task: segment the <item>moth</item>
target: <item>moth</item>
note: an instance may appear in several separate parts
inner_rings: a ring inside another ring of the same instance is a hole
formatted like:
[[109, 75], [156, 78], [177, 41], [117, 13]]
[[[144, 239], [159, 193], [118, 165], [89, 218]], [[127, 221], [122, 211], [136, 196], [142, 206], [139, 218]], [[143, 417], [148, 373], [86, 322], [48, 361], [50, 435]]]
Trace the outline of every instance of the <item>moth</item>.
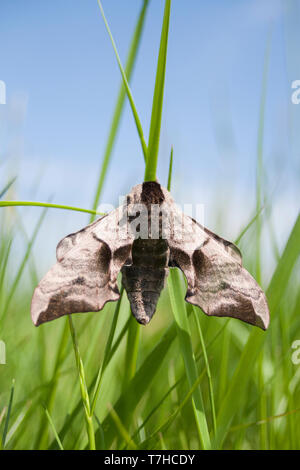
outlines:
[[266, 330], [269, 323], [269, 312], [265, 294], [255, 280], [242, 265], [241, 253], [235, 245], [213, 233], [185, 214], [178, 208], [168, 190], [156, 182], [145, 182], [134, 187], [119, 207], [76, 233], [72, 233], [59, 242], [56, 252], [57, 262], [48, 272], [35, 289], [31, 305], [31, 313], [33, 322], [36, 326], [68, 314], [82, 312], [100, 311], [107, 302], [119, 300], [120, 294], [117, 283], [118, 273], [122, 273], [122, 282], [127, 294], [132, 313], [138, 322], [144, 325], [149, 323], [154, 313], [170, 267], [177, 267], [184, 273], [187, 283], [186, 301], [201, 308], [204, 314], [222, 317], [233, 317]]

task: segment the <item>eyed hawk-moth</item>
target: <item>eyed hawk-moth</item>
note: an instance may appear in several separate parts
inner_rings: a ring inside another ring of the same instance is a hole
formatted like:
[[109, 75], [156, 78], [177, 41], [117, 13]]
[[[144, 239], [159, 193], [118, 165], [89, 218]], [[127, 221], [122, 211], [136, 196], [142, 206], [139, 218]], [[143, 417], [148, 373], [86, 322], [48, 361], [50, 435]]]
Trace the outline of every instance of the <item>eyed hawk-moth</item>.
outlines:
[[120, 295], [117, 283], [117, 276], [121, 272], [123, 285], [127, 293], [133, 315], [140, 324], [148, 324], [156, 310], [157, 303], [170, 267], [177, 267], [184, 273], [187, 283], [186, 301], [201, 308], [205, 314], [223, 317], [233, 317], [265, 330], [269, 325], [269, 312], [265, 294], [254, 279], [243, 266], [240, 251], [236, 246], [213, 233], [185, 214], [177, 207], [169, 191], [156, 182], [145, 182], [134, 187], [125, 199], [121, 206], [77, 232], [69, 235], [59, 242], [56, 253], [57, 261], [40, 282], [34, 291], [31, 307], [32, 320], [36, 326], [71, 313], [98, 311], [102, 309], [107, 302], [118, 300]]

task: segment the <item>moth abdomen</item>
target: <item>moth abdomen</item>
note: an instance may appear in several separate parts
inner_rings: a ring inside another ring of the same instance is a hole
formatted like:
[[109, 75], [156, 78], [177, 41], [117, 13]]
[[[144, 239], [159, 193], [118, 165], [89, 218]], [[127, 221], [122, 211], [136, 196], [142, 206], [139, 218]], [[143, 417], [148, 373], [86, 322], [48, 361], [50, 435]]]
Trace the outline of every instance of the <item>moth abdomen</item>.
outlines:
[[125, 279], [126, 286], [126, 290], [131, 292], [141, 290], [143, 291], [156, 292], [160, 289], [161, 283], [164, 279], [166, 274], [166, 268], [153, 269], [153, 268], [140, 267], [132, 265], [133, 266], [124, 266], [122, 270], [123, 278], [125, 273], [126, 281]]
[[141, 239], [136, 239], [133, 244], [132, 253], [132, 266], [123, 266], [122, 271], [122, 282], [127, 294], [131, 307], [132, 312], [139, 323], [146, 324], [150, 321], [156, 309], [156, 307], [168, 270], [167, 268], [169, 256], [168, 247], [166, 241], [162, 239], [154, 240], [149, 239], [145, 240]]
[[146, 324], [150, 321], [156, 309], [156, 307], [162, 288], [163, 290], [165, 278], [167, 274], [167, 268], [151, 268], [132, 265], [133, 266], [124, 266], [122, 269], [122, 282], [125, 289], [130, 303], [132, 312], [139, 323]]

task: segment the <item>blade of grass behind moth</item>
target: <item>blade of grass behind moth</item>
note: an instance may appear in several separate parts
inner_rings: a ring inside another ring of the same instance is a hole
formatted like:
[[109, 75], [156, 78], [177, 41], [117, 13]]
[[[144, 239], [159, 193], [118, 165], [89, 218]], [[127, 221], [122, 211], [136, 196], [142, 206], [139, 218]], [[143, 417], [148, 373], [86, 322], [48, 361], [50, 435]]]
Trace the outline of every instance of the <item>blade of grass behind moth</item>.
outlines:
[[[241, 357], [233, 375], [226, 394], [221, 405], [217, 418], [217, 430], [216, 437], [213, 444], [215, 448], [220, 448], [226, 436], [232, 421], [242, 399], [243, 399], [246, 386], [251, 377], [256, 360], [268, 333], [253, 329], [243, 350]], [[290, 234], [288, 241], [278, 263], [267, 290], [267, 296], [272, 320], [272, 314], [274, 315], [279, 307], [280, 301], [285, 291], [293, 269], [296, 262], [300, 255], [300, 247], [299, 243], [300, 235], [300, 215], [299, 215]], [[234, 402], [234, 409], [232, 405]]]
[[[16, 434], [18, 430], [21, 426], [27, 416], [29, 408], [30, 408], [30, 403], [26, 403], [24, 409], [19, 414], [15, 420], [10, 426], [10, 428], [6, 436], [6, 446], [8, 445], [10, 441]], [[18, 448], [14, 443], [14, 448]]]
[[[167, 391], [159, 401], [152, 409], [147, 416], [139, 426], [138, 428], [133, 435], [133, 440], [139, 432], [141, 428], [145, 427], [146, 424], [156, 411], [158, 411], [160, 407], [173, 390], [176, 389], [179, 384], [185, 379], [186, 375], [185, 372]], [[208, 344], [206, 346], [206, 352], [212, 346], [226, 327], [228, 323], [228, 320], [218, 331]], [[196, 357], [196, 361], [198, 362], [203, 356], [203, 352], [200, 352]]]
[[161, 446], [161, 450], [167, 450], [167, 449], [166, 445], [164, 441], [163, 434], [161, 433], [159, 433], [159, 438]]
[[27, 246], [26, 251], [19, 268], [17, 272], [16, 276], [10, 289], [1, 315], [0, 322], [2, 322], [7, 311], [11, 301], [19, 282], [31, 252], [31, 250], [37, 236], [46, 214], [48, 208], [45, 208], [42, 213], [36, 225], [31, 238]]
[[[0, 431], [1, 429], [1, 425], [4, 417], [6, 413], [6, 408], [8, 407], [4, 406], [5, 407], [1, 410], [0, 415]], [[2, 444], [2, 439], [1, 442]]]
[[138, 448], [134, 442], [131, 438], [120, 418], [114, 409], [111, 405], [108, 405], [109, 410], [113, 420], [120, 435], [124, 440], [126, 444], [130, 450], [137, 450]]
[[204, 361], [206, 369], [206, 371], [209, 387], [209, 395], [210, 399], [212, 416], [213, 427], [214, 435], [216, 432], [216, 417], [215, 406], [212, 379], [209, 363], [206, 348], [204, 339], [198, 314], [196, 307], [193, 307], [194, 316], [196, 323], [198, 331], [201, 346], [203, 354]]
[[[99, 325], [94, 329], [93, 333], [90, 337], [89, 349], [86, 354], [85, 363], [85, 370], [88, 370], [90, 361], [95, 354], [95, 350], [94, 346], [99, 340], [99, 335], [102, 329], [107, 322], [107, 316], [113, 317], [111, 324], [118, 322], [113, 314], [117, 304], [110, 303], [106, 308], [101, 317], [101, 321], [99, 321]], [[115, 342], [115, 350], [109, 349], [109, 343], [106, 347], [105, 355], [102, 366], [102, 370], [96, 373], [88, 387], [88, 394], [91, 398], [98, 386], [96, 381], [99, 380], [99, 372], [101, 373], [101, 380], [104, 372], [109, 364], [110, 360], [118, 349], [118, 344], [120, 344], [126, 332], [122, 331], [119, 333]], [[74, 419], [75, 419], [81, 408], [81, 400], [77, 404], [73, 403], [71, 405], [73, 410], [72, 413], [67, 416], [60, 434], [62, 441]], [[105, 377], [106, 383], [110, 383], [111, 371], [110, 369]], [[90, 417], [95, 416], [92, 410], [92, 406], [95, 407], [96, 401], [92, 404], [92, 399], [90, 400], [91, 406]], [[78, 435], [76, 441], [76, 445], [80, 444], [80, 435]], [[106, 360], [106, 354], [108, 354], [108, 358]], [[113, 335], [112, 331], [110, 333], [112, 337]], [[99, 388], [100, 391], [100, 385], [102, 381], [100, 381]], [[53, 442], [50, 447], [53, 448]], [[81, 328], [79, 333], [81, 336]], [[112, 330], [115, 329], [112, 325]], [[73, 448], [71, 444], [70, 448]]]
[[[133, 411], [145, 394], [150, 384], [154, 379], [160, 368], [163, 363], [161, 359], [166, 356], [172, 344], [176, 337], [176, 326], [174, 322], [167, 330], [157, 345], [153, 348], [140, 366], [136, 374], [130, 383], [126, 392], [119, 397], [114, 407], [118, 414], [122, 417], [122, 411], [128, 404], [133, 413]], [[107, 416], [102, 424], [102, 428], [105, 429], [106, 441], [107, 448], [109, 448], [115, 436], [115, 426], [110, 416]], [[79, 401], [71, 413], [67, 418], [62, 428], [59, 432], [62, 442], [72, 423], [78, 414], [81, 408], [81, 401]], [[119, 334], [117, 339], [114, 343], [110, 352], [108, 362], [111, 360], [127, 331], [130, 318]], [[220, 328], [215, 336], [206, 347], [209, 348], [219, 336], [226, 326], [228, 322]], [[90, 393], [95, 385], [98, 373], [96, 373], [89, 388]], [[96, 430], [96, 441], [101, 444], [100, 430]], [[52, 442], [49, 449], [55, 449], [55, 442]]]
[[106, 215], [93, 210], [89, 210], [87, 209], [70, 206], [47, 203], [31, 201], [0, 201], [0, 207], [26, 206], [41, 207], [49, 208], [53, 208], [65, 210], [69, 210], [74, 211], [87, 213], [95, 215]]
[[[56, 355], [55, 363], [50, 386], [47, 391], [46, 406], [47, 412], [51, 413], [53, 408], [58, 382], [59, 375], [63, 364], [63, 358], [67, 345], [69, 334], [68, 321], [66, 317], [64, 320], [64, 325]], [[33, 448], [40, 449], [45, 449], [47, 445], [48, 439], [48, 426], [46, 426], [46, 420], [42, 420], [41, 426], [40, 430], [38, 434], [38, 439], [36, 444]]]
[[[172, 390], [175, 388], [185, 379], [186, 375], [180, 377], [176, 383], [166, 393], [159, 402], [150, 412], [143, 422], [135, 432], [132, 437], [134, 440], [140, 429], [144, 427], [147, 422], [155, 412], [156, 412]], [[206, 350], [208, 350], [212, 346], [219, 337], [226, 327], [229, 321], [226, 321], [222, 327], [218, 331], [208, 344], [207, 343]], [[170, 327], [169, 332], [170, 334], [174, 335], [176, 334], [175, 323]], [[196, 358], [197, 361], [199, 361], [203, 355], [202, 351]], [[145, 367], [148, 371], [148, 362], [145, 360]], [[149, 357], [149, 362], [156, 359], [153, 354], [153, 359]], [[169, 341], [169, 335], [166, 335], [166, 337]], [[134, 385], [130, 389], [134, 390]], [[148, 385], [145, 389], [145, 393], [146, 392]], [[173, 342], [173, 335], [171, 338]], [[188, 311], [188, 316], [190, 313]], [[141, 371], [143, 369], [141, 366]], [[189, 310], [192, 311], [192, 308]]]
[[86, 426], [90, 450], [96, 450], [95, 437], [93, 423], [93, 419], [91, 415], [90, 402], [89, 398], [89, 394], [86, 383], [85, 377], [85, 373], [83, 363], [81, 358], [77, 340], [76, 334], [71, 315], [68, 315], [69, 325], [73, 346], [76, 364], [78, 372], [79, 383], [80, 387], [82, 402], [85, 414]]
[[[100, 1], [98, 0], [98, 4], [114, 49], [117, 60], [123, 79], [126, 90], [135, 120], [143, 151], [146, 161], [145, 180], [156, 180], [156, 171], [160, 131], [164, 84], [166, 61], [166, 56], [170, 10], [171, 0], [166, 0], [160, 47], [157, 68], [156, 80], [153, 101], [150, 130], [149, 139], [149, 146], [151, 146], [151, 157], [147, 158], [147, 148], [144, 139], [142, 127], [140, 121], [128, 82], [119, 57], [116, 46], [111, 33]], [[137, 357], [139, 338], [139, 333], [140, 327], [132, 321], [130, 325], [126, 352], [126, 359], [129, 364], [129, 380], [135, 370]], [[126, 390], [128, 380], [126, 374], [124, 385]], [[125, 409], [125, 422], [127, 422], [127, 418], [131, 413], [127, 414]]]
[[[67, 433], [71, 425], [77, 416], [81, 409], [82, 403], [80, 399], [75, 406], [73, 410], [67, 417], [60, 432], [61, 439], [63, 440]], [[107, 367], [110, 361], [113, 357], [122, 341], [122, 340], [126, 334], [127, 330], [129, 326], [129, 319], [122, 329], [108, 354], [108, 358], [105, 367]], [[98, 373], [96, 373], [93, 378], [90, 385], [88, 390], [89, 394], [92, 394], [96, 384], [98, 376]], [[55, 449], [55, 444], [56, 443], [52, 442], [49, 448], [51, 450]]]
[[268, 229], [270, 240], [272, 252], [275, 260], [278, 261], [280, 257], [280, 251], [278, 245], [278, 243], [276, 237], [276, 232], [275, 228], [273, 224], [271, 207], [270, 207], [267, 213], [267, 221]]
[[[187, 316], [186, 304], [183, 300], [183, 294], [181, 290], [179, 274], [176, 270], [171, 270], [168, 280], [168, 284], [172, 308], [177, 326], [177, 330], [179, 337], [187, 375], [190, 387], [192, 387], [192, 382], [195, 378], [197, 374], [197, 368], [195, 362], [189, 331]], [[195, 390], [193, 397], [193, 405], [197, 427], [201, 444], [206, 449], [210, 449], [211, 445], [201, 392], [200, 385]], [[199, 331], [203, 354], [205, 357], [206, 368], [210, 387], [210, 395], [213, 420], [214, 432], [216, 432], [216, 422], [215, 409], [210, 370], [200, 325], [198, 324]], [[168, 189], [170, 192], [171, 186], [171, 180], [173, 160], [173, 147], [172, 147], [169, 168]], [[177, 307], [180, 306], [181, 314]], [[198, 320], [196, 314], [196, 321]]]
[[264, 210], [264, 206], [262, 206], [259, 210], [252, 218], [247, 224], [241, 231], [237, 238], [235, 239], [234, 243], [238, 245], [240, 241], [253, 224], [257, 221], [257, 219], [260, 215], [263, 210]]
[[[259, 127], [258, 131], [257, 152], [256, 184], [256, 212], [258, 213], [262, 203], [263, 174], [264, 170], [263, 161], [263, 144], [264, 134], [265, 112], [269, 64], [271, 41], [271, 34], [269, 35], [265, 55], [263, 76], [261, 101], [260, 106]], [[256, 279], [259, 284], [261, 284], [261, 244], [262, 222], [260, 214], [256, 221]], [[267, 448], [267, 424], [260, 426], [260, 448], [263, 450]], [[262, 384], [264, 375], [263, 370], [263, 362], [264, 356], [262, 351], [258, 360], [258, 380], [260, 384]], [[267, 411], [266, 397], [263, 392], [260, 396], [260, 401], [259, 412], [262, 418], [266, 415]]]
[[[125, 391], [121, 395], [113, 407], [122, 421], [123, 417], [124, 409], [126, 413], [133, 413], [140, 401], [144, 396], [150, 385], [164, 362], [161, 358], [165, 358], [172, 344], [176, 337], [176, 327], [173, 323], [151, 351], [145, 358]], [[109, 448], [115, 436], [116, 431], [115, 424], [109, 414], [103, 422], [102, 425], [105, 432], [106, 445]], [[96, 443], [98, 438], [98, 432], [96, 432]]]
[[[98, 181], [93, 204], [93, 210], [96, 210], [100, 199], [104, 183], [112, 153], [121, 118], [125, 100], [126, 92], [122, 81], [120, 88], [112, 120], [109, 134], [104, 153], [102, 165]], [[150, 0], [144, 0], [143, 4], [136, 26], [130, 47], [124, 72], [129, 83], [132, 74], [140, 42], [144, 24], [147, 8]], [[94, 215], [91, 215], [90, 222], [94, 220]]]
[[1, 246], [1, 261], [0, 284], [0, 299], [2, 299], [3, 298], [4, 282], [7, 266], [11, 248], [13, 240], [13, 238], [10, 238], [8, 242], [6, 247]]
[[114, 50], [117, 61], [123, 80], [124, 85], [130, 104], [133, 114], [136, 125], [137, 131], [141, 142], [144, 158], [146, 162], [147, 156], [147, 148], [140, 119], [137, 110], [132, 94], [129, 84], [118, 53], [116, 45], [111, 32], [106, 18], [104, 12], [101, 2], [98, 0], [98, 5], [106, 27], [108, 33]]
[[267, 291], [267, 297], [271, 313], [275, 311], [276, 307], [279, 307], [280, 301], [286, 288], [293, 268], [300, 255], [300, 246], [299, 242], [300, 236], [300, 214], [299, 214], [290, 235], [283, 252], [278, 262]]
[[[269, 65], [271, 45], [271, 31], [270, 31], [267, 43], [264, 62], [261, 99], [260, 106], [259, 125], [258, 129], [257, 150], [256, 186], [256, 213], [259, 214], [260, 207], [262, 206], [262, 196], [263, 174], [263, 144], [264, 132], [265, 110]], [[259, 284], [261, 283], [261, 254], [260, 250], [262, 225], [260, 216], [258, 216], [256, 222], [256, 279]]]
[[17, 177], [15, 177], [11, 179], [3, 189], [2, 191], [1, 189], [0, 195], [0, 199], [2, 199], [9, 189], [13, 184], [15, 182], [16, 178]]
[[135, 319], [131, 314], [131, 310], [129, 308], [130, 321], [127, 336], [127, 340], [125, 356], [125, 369], [123, 389], [125, 389], [130, 381], [134, 377], [136, 370], [137, 359], [139, 346], [140, 330], [140, 326]]
[[105, 436], [102, 425], [101, 425], [100, 421], [97, 416], [98, 415], [94, 414], [95, 419], [98, 425], [99, 432], [101, 437], [100, 446], [97, 448], [100, 450], [104, 450], [106, 449], [105, 442]]
[[[141, 326], [136, 320], [131, 313], [130, 306], [129, 309], [129, 314], [130, 318], [128, 331], [127, 336], [126, 348], [124, 362], [124, 367], [123, 382], [122, 387], [123, 393], [127, 393], [126, 392], [128, 385], [135, 375], [137, 363], [139, 347], [140, 333]], [[134, 414], [130, 407], [125, 407], [123, 411], [122, 420], [128, 430], [132, 421], [133, 422], [135, 418]]]
[[[294, 334], [292, 321], [289, 319], [287, 322], [287, 312], [283, 304], [280, 308], [279, 321], [279, 328], [272, 329], [271, 340], [271, 352], [274, 363], [276, 363], [276, 372], [281, 369], [283, 378], [282, 381], [283, 387], [282, 392], [287, 398], [287, 409], [293, 409], [297, 407], [297, 399], [290, 385], [290, 378], [294, 376], [294, 368], [295, 366], [291, 360], [287, 362], [284, 366], [279, 369], [278, 366], [278, 362], [276, 358], [278, 354], [278, 339], [282, 351], [286, 351], [290, 350], [291, 345]], [[289, 440], [291, 449], [297, 448], [297, 425], [296, 421], [298, 417], [290, 415], [287, 420], [287, 429], [286, 434]], [[272, 441], [272, 438], [276, 439], [273, 425], [270, 429], [269, 447], [274, 448], [275, 446]], [[293, 313], [295, 308], [297, 312], [297, 319], [300, 305], [299, 298], [300, 300], [300, 291], [294, 304]], [[268, 414], [276, 414], [275, 400], [273, 399], [272, 407], [268, 409]], [[272, 393], [276, 393], [274, 389], [276, 387], [271, 387]], [[291, 318], [292, 319], [294, 315], [292, 313]]]
[[[165, 357], [176, 337], [176, 325], [173, 323], [164, 334], [158, 344], [152, 349], [139, 368], [136, 374], [131, 381], [125, 394], [121, 394], [114, 407], [118, 414], [122, 417], [122, 412], [130, 400], [129, 405], [133, 411], [143, 397], [155, 375], [159, 371], [159, 367], [164, 362], [160, 359]], [[80, 411], [82, 404], [79, 400], [72, 412], [68, 416], [59, 433], [62, 441], [66, 435], [72, 423]], [[106, 439], [107, 447], [109, 447], [115, 435], [115, 431], [114, 424], [109, 416], [107, 416], [101, 426], [106, 429]], [[112, 359], [128, 329], [130, 321], [130, 318], [122, 329], [113, 345], [109, 355], [108, 362]], [[98, 372], [94, 377], [89, 388], [89, 394], [93, 389], [97, 379]], [[101, 441], [99, 432], [97, 430], [96, 435], [97, 442]], [[49, 449], [55, 449], [55, 442], [52, 442]], [[216, 336], [221, 332], [219, 331]]]
[[220, 371], [218, 379], [218, 395], [217, 399], [218, 405], [219, 407], [222, 402], [223, 398], [227, 391], [228, 386], [228, 382], [230, 375], [230, 361], [229, 356], [231, 337], [231, 331], [227, 329], [224, 333], [221, 340], [222, 341], [221, 352], [221, 358], [219, 366], [220, 367]]
[[[94, 369], [95, 365], [95, 357], [98, 353], [99, 343], [99, 336], [104, 339], [103, 335], [103, 331], [109, 330], [111, 326], [114, 319], [115, 310], [117, 303], [116, 301], [107, 303], [99, 316], [99, 321], [93, 321], [93, 326], [91, 329], [92, 331], [88, 333], [89, 337], [89, 346], [85, 353], [85, 366], [87, 370]], [[96, 365], [96, 371], [98, 368]]]
[[51, 427], [54, 434], [56, 440], [60, 449], [60, 450], [64, 450], [64, 449], [61, 442], [57, 432], [53, 421], [46, 407], [45, 409], [45, 413]]
[[258, 365], [258, 369], [257, 373], [258, 377], [258, 387], [260, 391], [260, 395], [259, 402], [258, 411], [260, 418], [259, 420], [263, 422], [259, 429], [260, 441], [260, 450], [267, 450], [268, 448], [269, 437], [268, 434], [268, 422], [264, 421], [266, 417], [268, 412], [267, 403], [267, 394], [264, 388], [264, 351], [262, 350], [259, 356]]
[[150, 419], [160, 408], [161, 407], [172, 392], [172, 391], [176, 389], [178, 385], [182, 382], [185, 377], [186, 376], [182, 376], [172, 385], [162, 397], [159, 401], [152, 409], [148, 414], [145, 419], [141, 422], [139, 424], [138, 428], [135, 430], [133, 436], [132, 434], [132, 439], [134, 440], [145, 426]]
[[162, 424], [143, 442], [142, 442], [140, 446], [145, 449], [155, 447], [155, 443], [159, 440], [159, 433], [165, 433], [172, 424], [179, 413], [188, 402], [192, 398], [195, 391], [199, 385], [203, 378], [206, 371], [205, 368], [198, 377], [184, 398], [174, 412], [168, 417], [166, 421]]
[[[31, 252], [31, 256], [29, 257], [28, 264], [28, 268], [30, 271], [31, 276], [33, 285], [37, 285], [39, 281], [39, 277], [36, 268], [35, 261]], [[28, 235], [22, 220], [22, 216], [19, 210], [17, 217], [17, 221], [19, 229], [23, 236], [26, 243], [27, 244], [29, 243], [30, 239]]]
[[5, 447], [7, 434], [8, 432], [9, 421], [10, 419], [13, 401], [14, 393], [15, 380], [13, 380], [11, 389], [9, 403], [7, 411], [2, 438], [2, 448], [4, 449]]
[[[168, 284], [170, 299], [178, 334], [181, 353], [184, 361], [187, 378], [190, 387], [192, 387], [198, 376], [197, 369], [192, 347], [191, 338], [187, 314], [181, 285], [181, 281], [178, 270], [172, 268], [168, 278]], [[211, 445], [207, 423], [205, 412], [203, 404], [202, 395], [199, 385], [194, 391], [193, 396], [193, 407], [196, 424], [200, 442], [202, 447], [205, 449], [210, 449]]]
[[244, 395], [247, 385], [251, 378], [255, 362], [265, 339], [265, 333], [253, 329], [245, 346], [233, 376], [228, 386], [228, 389], [226, 394], [222, 401], [217, 418], [217, 429], [216, 436], [213, 442], [213, 447], [219, 449], [222, 445], [232, 421], [238, 409]]
[[241, 431], [239, 430], [244, 429], [253, 426], [261, 425], [266, 422], [268, 422], [285, 417], [300, 412], [300, 408], [296, 409], [294, 409], [277, 415], [271, 416], [266, 417], [265, 419], [260, 421], [256, 421], [249, 423], [237, 425], [230, 428], [230, 432]]
[[102, 363], [99, 369], [93, 394], [91, 402], [91, 414], [93, 414], [95, 409], [96, 404], [99, 394], [104, 371], [109, 361], [109, 356], [112, 346], [113, 339], [115, 334], [116, 327], [120, 311], [120, 308], [124, 291], [123, 285], [120, 292], [120, 297], [117, 303], [108, 339], [105, 347], [104, 356]]
[[173, 165], [173, 147], [172, 145], [171, 150], [169, 164], [168, 179], [167, 188], [170, 192], [172, 179]]
[[153, 98], [151, 118], [148, 146], [148, 150], [144, 180], [147, 181], [156, 181], [156, 173], [160, 136], [163, 101], [166, 65], [168, 39], [169, 25], [171, 4], [171, 0], [166, 0], [165, 3], [164, 15], [160, 42], [160, 46], [158, 58], [155, 85]]

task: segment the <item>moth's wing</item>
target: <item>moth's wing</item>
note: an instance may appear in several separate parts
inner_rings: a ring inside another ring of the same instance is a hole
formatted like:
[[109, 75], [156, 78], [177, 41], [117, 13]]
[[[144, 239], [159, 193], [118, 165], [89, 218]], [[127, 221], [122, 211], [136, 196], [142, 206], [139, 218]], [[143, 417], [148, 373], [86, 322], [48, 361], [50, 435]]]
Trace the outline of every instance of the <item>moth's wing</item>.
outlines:
[[237, 247], [206, 229], [189, 217], [181, 213], [181, 223], [189, 227], [188, 231], [184, 230], [181, 238], [176, 238], [176, 232], [178, 228], [179, 213], [177, 213], [177, 222], [172, 225], [173, 229], [169, 240], [170, 256], [170, 266], [178, 266], [186, 276], [188, 287], [186, 295], [186, 301], [199, 307], [208, 315], [232, 317], [262, 328], [267, 329], [269, 322], [269, 311], [265, 295], [261, 288], [247, 270], [243, 268], [241, 255]]
[[126, 230], [119, 230], [119, 216], [118, 209], [112, 212], [81, 230], [64, 238], [57, 246], [57, 263], [52, 267], [41, 281], [34, 292], [31, 305], [31, 313], [33, 322], [37, 326], [42, 323], [53, 320], [63, 315], [80, 312], [100, 311], [106, 302], [118, 300], [119, 294], [117, 283], [117, 276], [122, 266], [131, 255], [132, 239]]

